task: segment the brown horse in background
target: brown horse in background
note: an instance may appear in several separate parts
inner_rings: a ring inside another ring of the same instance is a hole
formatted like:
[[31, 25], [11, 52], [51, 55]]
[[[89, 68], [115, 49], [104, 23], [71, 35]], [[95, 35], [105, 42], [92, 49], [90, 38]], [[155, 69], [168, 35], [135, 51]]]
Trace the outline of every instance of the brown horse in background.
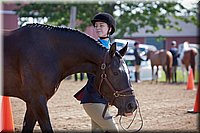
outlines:
[[192, 67], [194, 78], [195, 76], [195, 68], [196, 62], [195, 61], [195, 57], [198, 53], [196, 49], [194, 48], [192, 48], [190, 49], [186, 51], [185, 50], [183, 56], [181, 60], [182, 64], [184, 64], [187, 71], [188, 73], [189, 71], [189, 66], [191, 66], [191, 69]]
[[149, 58], [151, 62], [152, 72], [152, 82], [154, 79], [154, 66], [158, 67], [157, 68], [156, 75], [156, 83], [158, 79], [158, 74], [159, 66], [161, 65], [163, 68], [164, 73], [165, 71], [166, 79], [166, 83], [168, 80], [169, 84], [171, 79], [172, 73], [171, 75], [172, 71], [172, 67], [173, 59], [172, 55], [170, 51], [163, 50], [159, 50], [155, 51], [148, 50], [147, 55], [147, 61]]

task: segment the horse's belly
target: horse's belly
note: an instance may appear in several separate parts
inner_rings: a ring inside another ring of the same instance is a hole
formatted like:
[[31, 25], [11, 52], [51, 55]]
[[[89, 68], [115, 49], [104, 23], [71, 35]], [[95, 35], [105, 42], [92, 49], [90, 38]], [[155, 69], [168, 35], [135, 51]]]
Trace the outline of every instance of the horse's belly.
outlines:
[[160, 61], [154, 61], [154, 65], [159, 66], [160, 65]]

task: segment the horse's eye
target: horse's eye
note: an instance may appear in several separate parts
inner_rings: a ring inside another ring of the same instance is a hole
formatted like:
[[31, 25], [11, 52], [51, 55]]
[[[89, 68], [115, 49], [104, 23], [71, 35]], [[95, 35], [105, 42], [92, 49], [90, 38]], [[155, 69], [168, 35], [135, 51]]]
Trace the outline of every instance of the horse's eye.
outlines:
[[113, 73], [116, 77], [118, 74], [118, 72], [113, 72]]

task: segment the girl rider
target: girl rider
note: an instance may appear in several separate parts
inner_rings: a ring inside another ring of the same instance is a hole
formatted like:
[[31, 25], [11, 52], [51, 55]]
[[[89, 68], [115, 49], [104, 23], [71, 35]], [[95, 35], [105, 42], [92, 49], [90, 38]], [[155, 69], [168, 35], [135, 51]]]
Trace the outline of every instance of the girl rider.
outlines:
[[[83, 97], [80, 99], [84, 109], [86, 112], [90, 117], [91, 118], [92, 132], [118, 132], [118, 128], [113, 118], [112, 117], [109, 119], [104, 119], [102, 116], [102, 114], [107, 103], [107, 102], [98, 92], [96, 88], [94, 88], [94, 75], [90, 74], [87, 74], [88, 80], [87, 84], [83, 87], [82, 91], [83, 93]], [[95, 31], [99, 38], [98, 39], [99, 42], [102, 43], [108, 50], [110, 47], [110, 41], [109, 36], [113, 34], [115, 32], [116, 24], [114, 17], [107, 13], [100, 13], [95, 15], [91, 22], [93, 24]], [[107, 117], [111, 116], [110, 115], [108, 111], [108, 109], [105, 115]], [[78, 93], [77, 94], [76, 92], [75, 97], [77, 97]]]

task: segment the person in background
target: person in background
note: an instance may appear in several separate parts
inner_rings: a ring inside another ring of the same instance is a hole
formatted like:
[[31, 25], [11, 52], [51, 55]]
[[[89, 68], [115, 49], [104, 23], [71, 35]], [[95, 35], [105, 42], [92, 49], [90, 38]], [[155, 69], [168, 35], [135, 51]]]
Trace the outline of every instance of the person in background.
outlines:
[[[109, 113], [107, 109], [105, 116], [110, 118], [108, 119], [104, 119], [102, 116], [102, 114], [106, 105], [108, 102], [102, 97], [94, 86], [94, 75], [90, 74], [87, 74], [88, 80], [88, 81], [84, 87], [78, 92], [74, 95], [77, 99], [81, 100], [81, 104], [82, 104], [84, 109], [86, 112], [90, 117], [91, 118], [92, 132], [118, 132], [118, 128], [114, 120]], [[98, 37], [98, 41], [108, 49], [110, 48], [110, 35], [112, 35], [115, 31], [116, 24], [114, 18], [110, 14], [106, 13], [100, 13], [95, 15], [91, 22], [94, 27], [94, 29], [99, 38]], [[81, 99], [80, 97], [81, 95]]]
[[134, 50], [135, 62], [135, 81], [136, 83], [140, 83], [141, 82], [140, 79], [140, 69], [141, 61], [147, 61], [143, 59], [142, 60], [140, 53], [141, 53], [139, 47], [139, 42], [136, 41], [134, 44], [135, 48]]
[[172, 48], [171, 46], [170, 51], [171, 52], [173, 57], [172, 72], [172, 82], [175, 83], [177, 82], [177, 71], [176, 73], [178, 64], [178, 59], [177, 58], [181, 55], [178, 53], [178, 49], [176, 47], [176, 41], [172, 41], [171, 44]]

